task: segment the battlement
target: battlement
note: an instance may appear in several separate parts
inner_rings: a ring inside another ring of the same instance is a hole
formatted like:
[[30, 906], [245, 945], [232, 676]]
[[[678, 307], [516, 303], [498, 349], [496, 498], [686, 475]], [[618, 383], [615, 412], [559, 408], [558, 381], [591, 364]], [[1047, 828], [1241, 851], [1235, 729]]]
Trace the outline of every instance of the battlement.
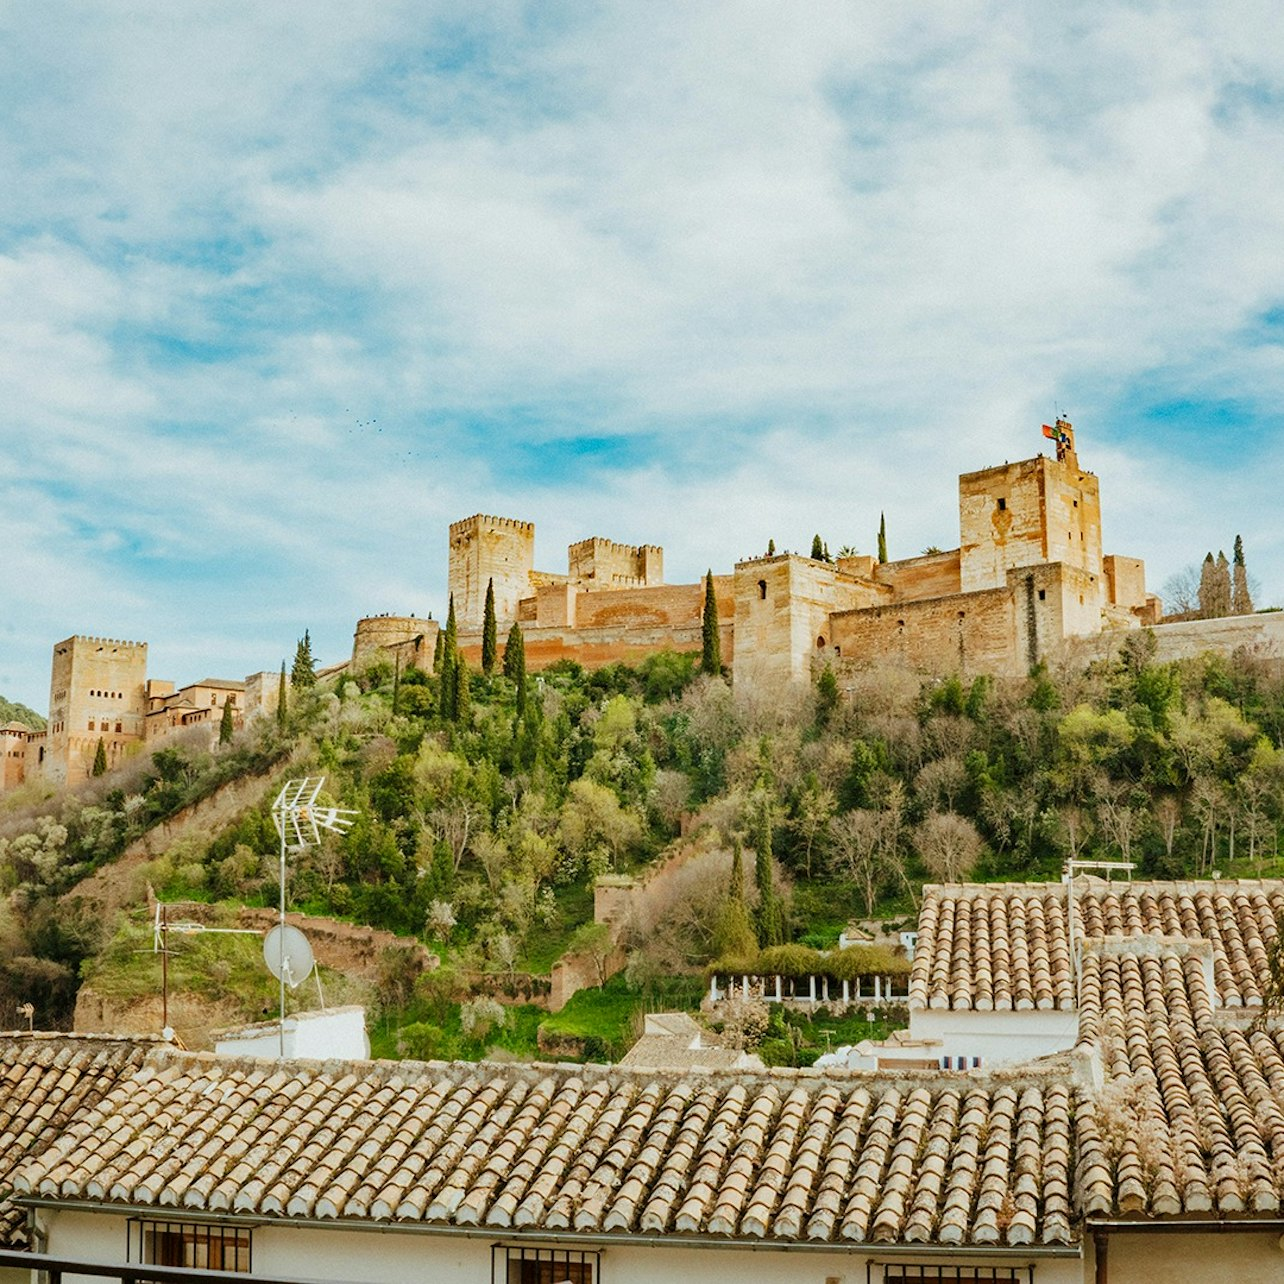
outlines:
[[118, 649], [123, 648], [130, 650], [136, 649], [146, 651], [148, 643], [89, 635], [74, 635], [65, 642], [82, 643], [105, 646], [111, 646]]
[[605, 553], [614, 556], [635, 558], [644, 553], [662, 554], [663, 550], [661, 546], [652, 545], [628, 546], [600, 537], [590, 537], [569, 545], [568, 552], [571, 556], [586, 552]]
[[498, 530], [507, 531], [534, 539], [535, 523], [513, 518], [483, 514], [477, 514], [457, 521], [448, 526], [450, 536], [469, 534], [484, 524]]

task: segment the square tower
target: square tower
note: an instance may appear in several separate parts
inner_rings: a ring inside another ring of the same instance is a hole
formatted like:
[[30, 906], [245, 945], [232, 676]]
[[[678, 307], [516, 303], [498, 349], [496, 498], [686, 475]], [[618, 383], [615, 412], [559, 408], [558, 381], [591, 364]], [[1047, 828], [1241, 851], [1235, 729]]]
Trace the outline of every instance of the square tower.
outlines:
[[144, 739], [147, 707], [146, 680], [147, 644], [114, 639], [76, 635], [56, 644], [53, 649], [45, 773], [54, 781], [74, 783], [90, 776], [99, 740], [103, 742], [109, 767], [117, 765], [128, 747]]
[[1059, 460], [1042, 456], [959, 476], [961, 591], [970, 592], [1002, 587], [1012, 568], [1058, 562], [1086, 574], [1100, 587], [1103, 569], [1099, 490], [1096, 476], [1081, 469], [1072, 450]]
[[506, 626], [516, 619], [518, 602], [533, 595], [532, 579], [535, 524], [516, 519], [478, 514], [454, 523], [449, 528], [448, 585], [454, 600], [458, 627], [462, 631], [473, 631], [482, 628], [487, 584], [493, 580], [497, 621]]

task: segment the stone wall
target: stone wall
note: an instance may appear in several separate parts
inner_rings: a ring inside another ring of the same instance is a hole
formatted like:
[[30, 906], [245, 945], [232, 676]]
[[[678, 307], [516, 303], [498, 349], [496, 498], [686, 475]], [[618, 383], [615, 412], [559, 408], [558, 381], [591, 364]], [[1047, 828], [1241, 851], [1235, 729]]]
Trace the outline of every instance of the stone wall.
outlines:
[[570, 545], [568, 549], [568, 578], [575, 583], [592, 583], [602, 586], [609, 586], [616, 583], [636, 583], [646, 585], [657, 585], [663, 583], [663, 550], [658, 546], [628, 546], [598, 537], [593, 537]]
[[354, 670], [360, 668], [371, 659], [384, 654], [390, 659], [399, 653], [404, 667], [418, 667], [431, 671], [432, 658], [439, 626], [437, 621], [419, 617], [392, 615], [380, 615], [359, 620], [355, 629], [351, 663]]
[[910, 601], [950, 596], [961, 592], [960, 549], [954, 549], [949, 551], [875, 565], [874, 578], [880, 583], [890, 585], [897, 601]]

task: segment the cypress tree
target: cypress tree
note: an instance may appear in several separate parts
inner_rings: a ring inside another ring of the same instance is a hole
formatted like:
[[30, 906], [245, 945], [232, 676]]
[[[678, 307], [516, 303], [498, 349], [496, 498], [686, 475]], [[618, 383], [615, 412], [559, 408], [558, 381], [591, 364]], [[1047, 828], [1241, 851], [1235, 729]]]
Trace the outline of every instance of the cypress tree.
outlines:
[[459, 659], [457, 647], [457, 624], [453, 592], [449, 600], [449, 607], [439, 672], [439, 712], [443, 720], [453, 722], [456, 717], [457, 707], [456, 700], [458, 689], [455, 672]]
[[503, 675], [513, 682], [516, 688], [516, 708], [519, 715], [524, 714], [526, 706], [527, 688], [526, 666], [524, 650], [524, 636], [516, 620], [512, 626], [506, 643], [503, 661]]
[[705, 593], [702, 622], [702, 671], [710, 675], [718, 675], [721, 671], [720, 644], [720, 634], [717, 603], [711, 569], [706, 572]]
[[276, 717], [278, 727], [284, 727], [286, 721], [288, 700], [286, 670], [284, 659], [281, 665], [278, 687]]
[[1219, 551], [1216, 567], [1216, 616], [1220, 618], [1230, 615], [1232, 610], [1232, 590], [1230, 565], [1223, 551]]
[[756, 883], [759, 895], [758, 920], [758, 933], [760, 944], [765, 947], [784, 943], [783, 913], [774, 889], [773, 874], [772, 831], [769, 806], [764, 800], [758, 819], [755, 840], [756, 853], [755, 868]]
[[878, 553], [878, 559], [880, 563], [885, 563], [889, 560], [887, 550], [886, 537], [885, 514], [880, 511], [880, 524], [877, 543]]
[[103, 775], [107, 769], [107, 760], [104, 741], [102, 737], [99, 737], [97, 743], [95, 754], [92, 767], [92, 775], [96, 777]]
[[813, 537], [810, 556], [814, 560], [824, 560], [824, 555], [823, 544], [820, 536], [817, 532]]
[[1233, 615], [1251, 614], [1254, 609], [1249, 588], [1245, 561], [1244, 557], [1242, 536], [1237, 534], [1235, 538], [1233, 557], [1233, 574], [1231, 608]]
[[399, 709], [400, 681], [400, 655], [399, 651], [394, 651], [394, 675], [392, 697], [391, 711], [394, 716], [398, 713]]
[[494, 669], [497, 652], [497, 627], [493, 581], [492, 577], [488, 582], [484, 610], [482, 649], [481, 659], [482, 671], [486, 676], [490, 676]]
[[453, 721], [466, 723], [469, 719], [471, 706], [469, 670], [465, 659], [457, 654], [452, 670], [453, 698]]
[[439, 628], [436, 635], [432, 668], [434, 673], [440, 673], [444, 652], [444, 631]]
[[310, 632], [306, 629], [304, 637], [298, 641], [291, 676], [291, 685], [296, 689], [314, 686], [316, 680], [314, 667], [315, 663], [312, 655], [310, 643]]
[[733, 854], [730, 883], [729, 894], [732, 899], [743, 903], [745, 896], [742, 843], [738, 837], [733, 840]]
[[1215, 613], [1216, 589], [1216, 566], [1210, 550], [1202, 563], [1198, 591], [1198, 614], [1200, 618], [1212, 618]]
[[766, 554], [769, 557], [775, 556], [776, 548], [774, 539], [769, 539]]
[[233, 698], [228, 698], [223, 705], [219, 731], [219, 744], [226, 744], [230, 742], [234, 733], [234, 702]]

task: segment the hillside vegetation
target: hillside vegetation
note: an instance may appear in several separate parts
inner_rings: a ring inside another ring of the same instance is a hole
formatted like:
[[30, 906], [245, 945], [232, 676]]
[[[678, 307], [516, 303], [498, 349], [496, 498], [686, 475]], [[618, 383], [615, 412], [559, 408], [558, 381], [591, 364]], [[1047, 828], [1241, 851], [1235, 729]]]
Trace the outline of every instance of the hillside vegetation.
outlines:
[[[449, 685], [380, 663], [296, 698], [284, 728], [261, 724], [213, 754], [174, 744], [79, 795], [28, 801], [0, 812], [0, 1003], [35, 1001], [42, 1024], [66, 1022], [81, 970], [118, 992], [129, 984], [106, 974], [137, 956], [109, 943], [119, 927], [85, 917], [67, 890], [157, 818], [236, 775], [292, 756], [289, 774], [325, 774], [329, 799], [361, 814], [350, 833], [292, 858], [287, 894], [293, 907], [419, 937], [443, 960], [429, 972], [394, 950], [381, 962], [373, 1039], [380, 1054], [425, 1056], [536, 1055], [537, 1033], [578, 1037], [586, 1055], [616, 1055], [642, 1005], [694, 1006], [709, 962], [791, 944], [827, 950], [851, 918], [911, 917], [924, 881], [1057, 878], [1066, 857], [1127, 859], [1154, 877], [1277, 874], [1284, 809], [1284, 686], [1277, 668], [1246, 657], [1155, 665], [1148, 634], [1131, 637], [1118, 660], [1085, 672], [1037, 672], [1022, 681], [924, 680], [873, 669], [839, 682], [826, 670], [811, 690], [785, 700], [735, 699], [725, 680], [696, 673], [696, 657], [661, 653], [635, 669], [617, 665], [591, 674], [565, 661], [533, 679], [448, 672]], [[644, 939], [626, 939], [626, 971], [552, 1018], [521, 1001], [546, 989], [550, 964], [570, 945], [593, 948], [591, 881], [603, 873], [642, 870], [676, 840], [685, 817], [729, 854], [687, 882], [678, 910]], [[165, 898], [272, 905], [278, 894], [269, 788], [261, 804], [222, 832], [179, 842], [140, 874]], [[779, 1059], [807, 1059], [821, 1028], [778, 1016], [767, 1038]]]

